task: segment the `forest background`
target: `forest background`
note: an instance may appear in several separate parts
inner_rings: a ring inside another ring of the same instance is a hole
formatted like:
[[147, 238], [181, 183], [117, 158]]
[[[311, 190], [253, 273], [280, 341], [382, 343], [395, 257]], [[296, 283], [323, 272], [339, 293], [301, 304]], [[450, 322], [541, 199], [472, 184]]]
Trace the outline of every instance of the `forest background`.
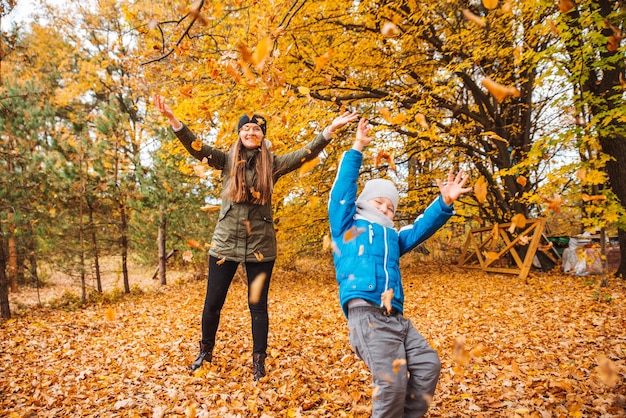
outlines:
[[[602, 231], [618, 237], [622, 256], [617, 275], [626, 273], [626, 239], [623, 204], [626, 194], [624, 89], [623, 4], [617, 1], [348, 1], [120, 1], [37, 3], [28, 22], [3, 27], [0, 57], [2, 80], [0, 95], [0, 303], [2, 318], [11, 318], [11, 296], [20, 290], [52, 286], [58, 279], [70, 284], [69, 291], [45, 306], [100, 306], [126, 294], [141, 293], [140, 281], [133, 282], [133, 269], [157, 278], [166, 293], [168, 281], [182, 282], [180, 270], [192, 279], [206, 276], [206, 253], [219, 202], [221, 178], [204, 163], [191, 160], [149, 101], [152, 93], [165, 95], [179, 117], [206, 143], [226, 150], [235, 138], [236, 121], [243, 113], [260, 112], [268, 118], [268, 136], [277, 155], [302, 146], [342, 111], [353, 108], [370, 120], [376, 138], [366, 153], [362, 179], [382, 176], [394, 180], [402, 194], [396, 225], [410, 223], [437, 195], [436, 181], [451, 169], [468, 171], [475, 192], [455, 204], [456, 216], [426, 244], [429, 256], [414, 254], [407, 264], [431, 262], [442, 272], [455, 262], [469, 229], [512, 221], [516, 224], [538, 217], [547, 218], [549, 235], [565, 236]], [[274, 200], [280, 251], [279, 266], [297, 277], [294, 260], [304, 260], [324, 272], [332, 253], [324, 238], [328, 229], [326, 203], [339, 158], [354, 140], [353, 126], [340, 131], [320, 157], [277, 184]], [[607, 282], [617, 289], [582, 289], [580, 298], [610, 304], [620, 299], [622, 282]], [[597, 376], [614, 376], [623, 366], [623, 337], [619, 347], [595, 362], [607, 369]], [[593, 407], [575, 398], [558, 405], [574, 415]], [[609, 380], [605, 405], [619, 405], [620, 384]], [[16, 5], [14, 0], [1, 0], [0, 17], [6, 17]], [[567, 391], [569, 387], [549, 381], [546, 386]], [[517, 412], [531, 414], [537, 411], [524, 404]], [[16, 303], [12, 309], [22, 316], [26, 307]], [[621, 312], [612, 312], [611, 321], [621, 321]], [[562, 278], [574, 290], [581, 284]]]

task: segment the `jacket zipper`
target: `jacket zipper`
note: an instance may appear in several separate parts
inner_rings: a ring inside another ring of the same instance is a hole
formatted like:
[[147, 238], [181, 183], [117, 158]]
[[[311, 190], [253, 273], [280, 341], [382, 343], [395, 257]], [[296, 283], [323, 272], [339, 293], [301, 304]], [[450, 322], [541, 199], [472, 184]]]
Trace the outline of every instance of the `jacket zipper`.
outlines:
[[[388, 254], [387, 233], [387, 229], [386, 227], [381, 227], [383, 228], [384, 244], [384, 268], [386, 279], [385, 287], [384, 291], [388, 291], [389, 279], [389, 275], [387, 267]], [[383, 305], [382, 300], [381, 302], [381, 308]]]

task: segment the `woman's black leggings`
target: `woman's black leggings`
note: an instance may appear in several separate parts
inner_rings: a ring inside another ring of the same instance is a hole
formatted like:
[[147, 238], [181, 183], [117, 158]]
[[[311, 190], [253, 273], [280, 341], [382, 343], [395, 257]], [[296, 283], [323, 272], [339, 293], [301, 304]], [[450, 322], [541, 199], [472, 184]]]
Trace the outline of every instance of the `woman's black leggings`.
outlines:
[[[268, 330], [268, 308], [267, 303], [269, 286], [274, 264], [274, 260], [265, 262], [248, 262], [244, 263], [248, 284], [248, 304], [251, 316], [253, 341], [253, 353], [265, 354], [267, 348]], [[219, 258], [209, 256], [208, 282], [202, 317], [202, 343], [206, 345], [207, 351], [212, 352], [220, 319], [220, 313], [225, 301], [229, 287], [240, 262], [228, 261], [218, 264]], [[261, 281], [265, 277], [260, 295], [253, 295], [255, 300], [253, 304], [250, 300], [251, 283], [258, 277]]]

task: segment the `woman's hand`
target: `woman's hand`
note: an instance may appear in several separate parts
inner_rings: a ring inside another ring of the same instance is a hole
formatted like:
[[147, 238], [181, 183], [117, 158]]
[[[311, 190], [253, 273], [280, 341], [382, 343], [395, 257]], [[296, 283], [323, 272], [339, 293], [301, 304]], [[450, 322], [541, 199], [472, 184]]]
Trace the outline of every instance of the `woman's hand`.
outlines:
[[182, 123], [177, 119], [173, 113], [172, 109], [165, 103], [165, 98], [153, 92], [152, 96], [153, 102], [155, 106], [159, 112], [169, 119], [171, 124], [174, 129], [179, 129], [182, 127]]
[[358, 119], [358, 112], [355, 111], [353, 112], [346, 111], [341, 115], [334, 119], [328, 129], [328, 132], [332, 135], [336, 130], [353, 121]]

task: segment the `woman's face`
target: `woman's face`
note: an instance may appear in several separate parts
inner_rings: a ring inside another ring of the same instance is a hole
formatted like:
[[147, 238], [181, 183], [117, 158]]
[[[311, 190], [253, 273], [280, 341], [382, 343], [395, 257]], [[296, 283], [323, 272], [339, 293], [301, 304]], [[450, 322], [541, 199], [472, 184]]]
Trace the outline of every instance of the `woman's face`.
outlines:
[[263, 141], [264, 136], [262, 130], [260, 126], [254, 123], [246, 123], [240, 128], [239, 133], [239, 137], [244, 147], [248, 149], [255, 149], [260, 147]]

